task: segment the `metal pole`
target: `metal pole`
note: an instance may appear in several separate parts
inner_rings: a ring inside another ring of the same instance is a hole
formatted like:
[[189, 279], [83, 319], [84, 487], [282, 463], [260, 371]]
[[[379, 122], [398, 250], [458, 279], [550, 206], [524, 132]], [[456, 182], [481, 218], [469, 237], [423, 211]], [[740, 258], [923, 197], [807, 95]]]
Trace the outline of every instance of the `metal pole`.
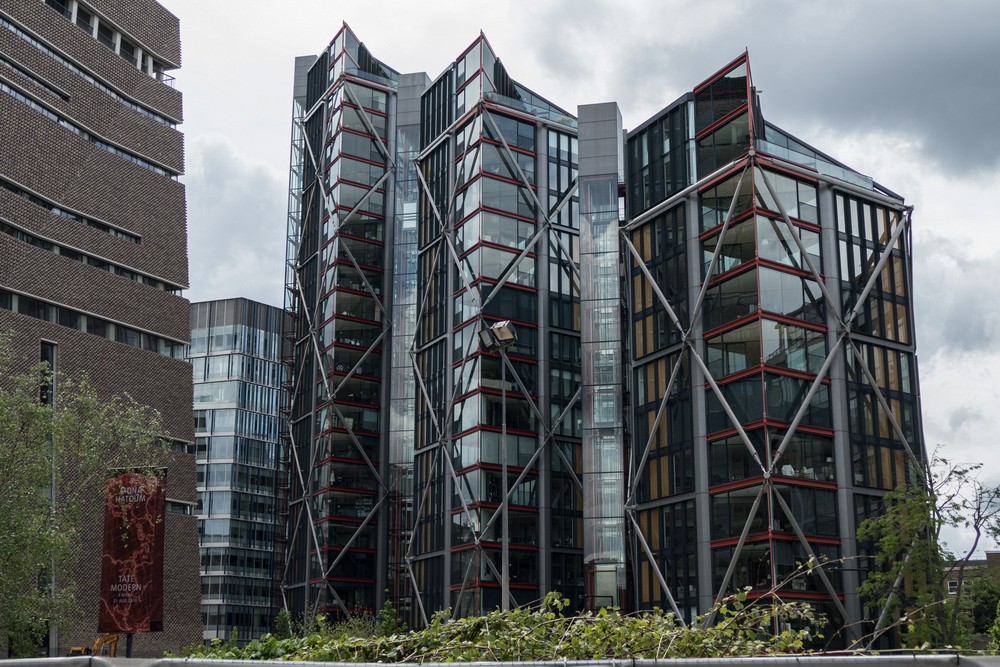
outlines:
[[505, 347], [500, 346], [502, 374], [501, 380], [502, 396], [502, 451], [501, 455], [502, 477], [502, 503], [501, 507], [502, 517], [502, 554], [501, 579], [502, 611], [510, 611], [509, 566], [509, 522], [508, 499], [508, 458], [507, 435], [507, 404], [506, 363], [507, 355]]

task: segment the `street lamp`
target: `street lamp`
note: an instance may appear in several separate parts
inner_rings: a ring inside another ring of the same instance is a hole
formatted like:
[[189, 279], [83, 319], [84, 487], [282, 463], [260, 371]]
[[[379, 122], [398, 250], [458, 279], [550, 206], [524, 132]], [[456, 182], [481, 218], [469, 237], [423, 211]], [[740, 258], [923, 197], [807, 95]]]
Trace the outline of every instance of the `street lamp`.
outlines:
[[509, 570], [509, 541], [508, 474], [507, 421], [507, 397], [506, 366], [509, 361], [506, 350], [518, 340], [516, 329], [509, 320], [497, 322], [478, 333], [484, 350], [492, 352], [497, 350], [501, 356], [502, 423], [501, 453], [502, 497], [501, 513], [502, 517], [502, 537], [501, 542], [502, 552], [501, 579], [502, 611], [508, 611], [510, 607]]

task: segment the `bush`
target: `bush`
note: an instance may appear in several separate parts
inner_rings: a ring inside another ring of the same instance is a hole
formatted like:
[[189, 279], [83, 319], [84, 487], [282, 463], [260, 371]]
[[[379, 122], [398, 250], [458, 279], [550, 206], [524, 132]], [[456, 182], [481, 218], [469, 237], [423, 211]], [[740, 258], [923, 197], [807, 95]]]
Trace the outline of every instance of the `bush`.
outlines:
[[[222, 645], [204, 647], [191, 655], [198, 658], [356, 662], [538, 661], [547, 660], [654, 659], [688, 657], [716, 657], [804, 652], [806, 643], [818, 635], [825, 621], [816, 617], [808, 604], [770, 600], [749, 601], [745, 591], [715, 605], [715, 623], [704, 630], [699, 624], [686, 628], [673, 614], [657, 610], [630, 615], [613, 608], [576, 616], [563, 615], [568, 603], [557, 594], [549, 594], [538, 608], [495, 611], [483, 616], [449, 620], [445, 611], [434, 616], [428, 628], [421, 631], [384, 633], [388, 628], [401, 629], [386, 620], [395, 618], [395, 609], [384, 610], [370, 634], [367, 625], [346, 622], [325, 628], [321, 620], [319, 632], [283, 639], [270, 634], [241, 647]], [[798, 627], [774, 634], [774, 627], [785, 628]]]

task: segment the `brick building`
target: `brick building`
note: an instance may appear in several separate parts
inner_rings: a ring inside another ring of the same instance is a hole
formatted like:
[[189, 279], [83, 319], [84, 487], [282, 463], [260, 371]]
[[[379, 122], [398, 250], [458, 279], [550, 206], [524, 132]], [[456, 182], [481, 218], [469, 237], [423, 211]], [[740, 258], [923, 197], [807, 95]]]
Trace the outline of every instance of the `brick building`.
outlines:
[[[189, 303], [180, 293], [187, 285], [185, 190], [178, 178], [183, 169], [182, 100], [165, 71], [180, 67], [179, 20], [153, 0], [6, 0], [0, 7], [0, 225], [0, 331], [13, 331], [16, 359], [26, 367], [53, 353], [56, 369], [72, 376], [87, 373], [93, 386], [104, 396], [125, 392], [160, 411], [175, 452], [168, 471], [168, 512], [166, 528], [164, 632], [135, 637], [134, 655], [153, 656], [200, 639], [197, 538], [190, 369], [183, 357], [189, 334]], [[64, 654], [70, 645], [89, 644], [96, 634], [102, 513], [88, 513], [75, 578], [83, 618], [58, 636], [58, 654]]]

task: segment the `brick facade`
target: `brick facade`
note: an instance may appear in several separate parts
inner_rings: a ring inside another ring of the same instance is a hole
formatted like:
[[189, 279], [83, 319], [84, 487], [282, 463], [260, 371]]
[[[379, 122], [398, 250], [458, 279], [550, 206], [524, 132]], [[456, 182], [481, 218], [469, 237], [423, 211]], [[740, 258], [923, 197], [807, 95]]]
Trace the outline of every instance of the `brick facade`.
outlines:
[[[74, 378], [85, 374], [100, 396], [126, 393], [161, 412], [166, 436], [181, 443], [193, 443], [191, 367], [183, 360], [59, 324], [56, 314], [42, 320], [17, 311], [22, 300], [36, 299], [160, 339], [183, 342], [190, 338], [189, 301], [169, 291], [187, 287], [186, 214], [184, 186], [177, 180], [100, 147], [102, 141], [175, 174], [183, 172], [183, 136], [176, 129], [132, 108], [6, 27], [0, 25], [0, 83], [28, 97], [91, 136], [81, 136], [1, 89], [0, 95], [0, 219], [8, 233], [0, 233], [0, 331], [13, 331], [16, 363], [23, 369], [38, 361], [41, 341], [56, 343], [58, 370]], [[0, 17], [134, 104], [174, 121], [182, 120], [181, 93], [137, 69], [40, 0], [6, 0], [0, 8]], [[156, 657], [201, 639], [198, 527], [194, 514], [167, 512], [166, 527], [164, 632], [135, 636], [134, 657]], [[153, 0], [87, 0], [86, 7], [160, 62], [172, 67], [180, 64], [179, 20]], [[72, 645], [90, 645], [96, 636], [103, 515], [102, 489], [94, 488], [92, 511], [85, 511], [79, 558], [71, 573], [82, 615], [60, 633], [59, 654], [65, 654]], [[175, 508], [196, 502], [196, 472], [193, 454], [178, 450], [168, 464], [167, 497]], [[67, 216], [66, 212], [140, 237], [137, 244]], [[84, 262], [74, 253], [86, 253]]]

